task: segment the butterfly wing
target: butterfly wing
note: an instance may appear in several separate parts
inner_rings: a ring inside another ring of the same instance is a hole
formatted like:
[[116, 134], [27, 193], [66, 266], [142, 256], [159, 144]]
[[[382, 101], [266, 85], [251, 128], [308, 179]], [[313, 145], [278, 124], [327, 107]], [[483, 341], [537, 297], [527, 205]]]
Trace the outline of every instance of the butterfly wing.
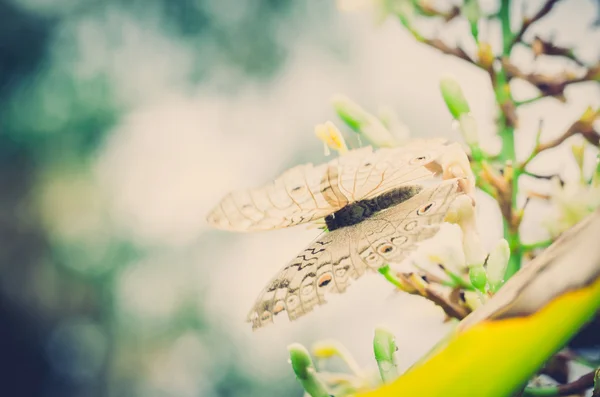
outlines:
[[403, 185], [413, 185], [440, 174], [442, 170], [437, 162], [451, 147], [445, 140], [435, 139], [414, 142], [401, 148], [385, 148], [375, 151], [370, 147], [354, 150], [327, 163], [316, 166], [309, 164], [297, 166], [287, 171], [272, 182], [260, 188], [235, 191], [225, 196], [207, 217], [208, 223], [217, 228], [232, 231], [256, 231], [282, 228], [313, 221], [325, 217], [350, 203], [366, 198], [371, 198]]
[[417, 243], [435, 235], [452, 202], [462, 193], [457, 179], [443, 182], [435, 187], [426, 189], [404, 202], [350, 227], [344, 227], [323, 235], [311, 244], [277, 274], [259, 296], [248, 317], [254, 329], [273, 322], [273, 317], [285, 311], [288, 315], [289, 319], [293, 320], [313, 310], [315, 306], [326, 303], [325, 296], [326, 292], [339, 293], [344, 292], [351, 281], [365, 273], [367, 269], [376, 270], [389, 263], [399, 263], [415, 250]]

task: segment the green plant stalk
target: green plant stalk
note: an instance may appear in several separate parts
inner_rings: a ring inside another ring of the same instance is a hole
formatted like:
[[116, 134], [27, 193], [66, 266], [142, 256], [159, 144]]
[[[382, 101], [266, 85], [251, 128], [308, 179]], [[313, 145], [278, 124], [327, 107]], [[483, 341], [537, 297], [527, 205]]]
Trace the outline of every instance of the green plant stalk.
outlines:
[[498, 16], [500, 20], [501, 24], [503, 40], [503, 56], [509, 56], [511, 52], [512, 48], [512, 43], [513, 35], [510, 28], [510, 0], [501, 0]]
[[[499, 119], [499, 134], [502, 141], [502, 149], [498, 159], [505, 163], [510, 162], [513, 166], [513, 174], [511, 180], [511, 215], [517, 210], [518, 184], [521, 172], [516, 165], [516, 158], [514, 132], [514, 126], [510, 125], [509, 121], [502, 110]], [[505, 275], [505, 280], [507, 280], [521, 268], [522, 256], [523, 252], [521, 247], [518, 226], [512, 225], [513, 219], [503, 219], [504, 229], [504, 237], [508, 241], [511, 252], [509, 261]], [[497, 102], [501, 109], [506, 106], [514, 106], [514, 99], [512, 98], [506, 72], [503, 67], [498, 71], [493, 74], [494, 89]], [[502, 30], [503, 48], [502, 57], [509, 57], [512, 50], [513, 34], [510, 28], [510, 0], [501, 0], [500, 10], [498, 16], [500, 20]]]
[[392, 333], [385, 329], [378, 326], [375, 330], [375, 334], [373, 342], [374, 355], [378, 366], [381, 378], [384, 383], [389, 383], [396, 379], [399, 375], [395, 355], [396, 350], [395, 337]]
[[526, 252], [534, 250], [540, 248], [545, 248], [552, 244], [553, 240], [552, 239], [548, 239], [548, 240], [539, 241], [534, 243], [526, 244], [521, 244], [521, 248], [523, 252]]
[[447, 285], [453, 288], [458, 287], [462, 288], [462, 289], [470, 291], [475, 291], [476, 287], [472, 284], [465, 280], [459, 275], [454, 273], [446, 268], [445, 267], [445, 272], [449, 277], [452, 281]]
[[305, 347], [297, 343], [294, 343], [287, 347], [290, 355], [291, 364], [298, 380], [302, 385], [305, 391], [312, 397], [329, 397], [329, 394], [325, 385], [319, 378], [311, 358]]
[[382, 267], [378, 269], [378, 272], [384, 276], [384, 278], [398, 288], [403, 290], [405, 288], [404, 287], [397, 278], [391, 271], [390, 267], [387, 264]]
[[514, 275], [521, 267], [522, 256], [523, 252], [522, 248], [520, 244], [520, 237], [518, 231], [512, 231], [506, 220], [504, 218], [503, 222], [504, 228], [504, 234], [505, 238], [509, 244], [510, 250], [510, 254], [509, 261], [505, 273], [505, 281]]

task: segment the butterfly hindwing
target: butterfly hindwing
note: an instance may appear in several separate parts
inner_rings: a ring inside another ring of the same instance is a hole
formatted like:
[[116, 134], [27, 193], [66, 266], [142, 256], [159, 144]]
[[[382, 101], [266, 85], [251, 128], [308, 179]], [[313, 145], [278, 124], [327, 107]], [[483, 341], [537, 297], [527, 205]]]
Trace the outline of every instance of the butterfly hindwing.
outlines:
[[414, 251], [418, 243], [435, 235], [452, 202], [462, 193], [457, 180], [447, 180], [435, 187], [425, 189], [406, 201], [377, 214], [355, 225], [340, 228], [325, 234], [312, 243], [274, 277], [258, 298], [248, 317], [253, 324], [253, 328], [258, 328], [273, 322], [273, 317], [287, 311], [289, 319], [293, 320], [311, 311], [316, 306], [326, 303], [325, 296], [326, 292], [337, 293], [344, 292], [351, 281], [365, 273], [367, 269], [376, 270], [388, 263], [399, 263]]

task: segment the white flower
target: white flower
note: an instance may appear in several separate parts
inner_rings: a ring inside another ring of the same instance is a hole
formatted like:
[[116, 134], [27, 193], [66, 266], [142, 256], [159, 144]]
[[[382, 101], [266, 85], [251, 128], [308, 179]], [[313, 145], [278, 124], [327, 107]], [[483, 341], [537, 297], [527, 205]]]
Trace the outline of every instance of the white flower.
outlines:
[[443, 224], [436, 236], [422, 243], [415, 254], [414, 259], [415, 264], [421, 268], [435, 274], [440, 272], [436, 265], [441, 265], [447, 270], [457, 274], [463, 273], [466, 266], [466, 261], [463, 249], [461, 228], [455, 224]]
[[556, 211], [554, 216], [546, 222], [546, 226], [553, 237], [557, 236], [577, 223], [596, 208], [600, 205], [600, 185], [592, 185], [585, 184], [580, 181], [566, 181], [562, 187], [559, 178], [554, 178], [552, 181], [551, 202]]
[[447, 146], [444, 152], [436, 162], [440, 165], [443, 171], [443, 179], [461, 178], [465, 178], [467, 179], [460, 182], [462, 189], [471, 200], [471, 205], [474, 205], [475, 201], [474, 197], [475, 187], [475, 177], [472, 171], [467, 155], [458, 143], [453, 143]]
[[485, 262], [486, 254], [481, 243], [477, 227], [475, 213], [472, 198], [466, 195], [464, 195], [457, 198], [454, 202], [451, 209], [446, 216], [447, 220], [459, 225], [463, 233], [463, 247], [467, 266], [480, 266]]

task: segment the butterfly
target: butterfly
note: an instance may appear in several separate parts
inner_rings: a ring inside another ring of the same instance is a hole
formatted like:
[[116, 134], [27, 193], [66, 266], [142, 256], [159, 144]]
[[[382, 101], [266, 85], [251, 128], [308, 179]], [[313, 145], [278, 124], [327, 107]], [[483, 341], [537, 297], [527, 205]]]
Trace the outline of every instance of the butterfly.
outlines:
[[[344, 292], [352, 279], [356, 279], [368, 270], [376, 270], [388, 263], [399, 263], [415, 250], [417, 243], [434, 236], [452, 203], [459, 195], [470, 194], [473, 188], [473, 178], [466, 155], [458, 144], [450, 144], [442, 139], [413, 141], [400, 148], [384, 148], [374, 151], [370, 146], [353, 150], [327, 163], [316, 166], [309, 164], [297, 166], [285, 172], [271, 183], [259, 188], [235, 191], [225, 196], [207, 217], [207, 221], [216, 228], [243, 232], [275, 229], [324, 220], [327, 232], [311, 244], [277, 274], [260, 294], [247, 319], [255, 329], [273, 322], [273, 317], [285, 311], [291, 321], [311, 311], [315, 306], [325, 303], [324, 294], [328, 292], [339, 293]], [[444, 181], [426, 188], [427, 182], [441, 177]]]

